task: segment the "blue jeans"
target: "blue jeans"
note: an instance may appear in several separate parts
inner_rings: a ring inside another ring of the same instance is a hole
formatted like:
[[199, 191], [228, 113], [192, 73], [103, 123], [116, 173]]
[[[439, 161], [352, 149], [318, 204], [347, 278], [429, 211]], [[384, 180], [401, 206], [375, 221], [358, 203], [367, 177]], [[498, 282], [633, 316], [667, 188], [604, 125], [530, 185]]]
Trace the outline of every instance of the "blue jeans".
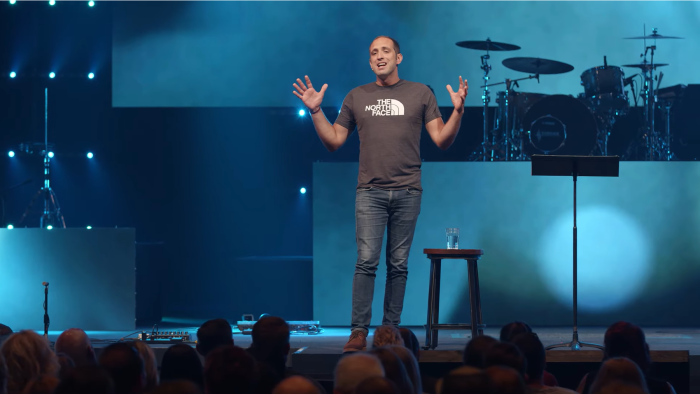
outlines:
[[402, 311], [408, 271], [408, 258], [421, 205], [421, 191], [413, 189], [393, 190], [394, 191], [372, 188], [357, 189], [356, 202], [356, 237], [358, 252], [353, 284], [351, 327], [353, 331], [360, 330], [367, 336], [372, 314], [372, 305], [376, 272], [379, 263], [384, 233], [387, 232], [387, 245], [386, 249], [387, 271], [384, 305], [383, 325], [399, 325]]

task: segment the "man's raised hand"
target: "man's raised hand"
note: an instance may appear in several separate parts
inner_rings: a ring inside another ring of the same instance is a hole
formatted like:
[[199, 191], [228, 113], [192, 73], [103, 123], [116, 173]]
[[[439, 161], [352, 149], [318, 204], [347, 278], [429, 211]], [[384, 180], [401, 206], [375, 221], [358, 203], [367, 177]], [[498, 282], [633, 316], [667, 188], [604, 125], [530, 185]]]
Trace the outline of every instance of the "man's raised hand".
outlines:
[[320, 107], [326, 90], [328, 86], [327, 83], [323, 85], [320, 91], [315, 90], [308, 76], [305, 76], [306, 85], [297, 77], [297, 83], [292, 84], [296, 90], [292, 93], [300, 98], [304, 104], [310, 111], [315, 112]]
[[459, 88], [457, 92], [454, 92], [451, 85], [447, 85], [447, 89], [451, 97], [453, 104], [455, 108], [458, 112], [462, 112], [464, 109], [464, 105], [465, 99], [468, 93], [468, 84], [466, 80], [463, 81], [462, 77], [460, 75], [459, 80]]

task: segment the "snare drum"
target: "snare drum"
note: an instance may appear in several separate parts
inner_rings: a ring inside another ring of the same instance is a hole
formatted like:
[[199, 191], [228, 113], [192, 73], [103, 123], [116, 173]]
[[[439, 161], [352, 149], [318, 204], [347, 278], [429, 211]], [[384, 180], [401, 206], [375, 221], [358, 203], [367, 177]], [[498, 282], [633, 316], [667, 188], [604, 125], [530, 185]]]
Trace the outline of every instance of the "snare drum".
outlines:
[[624, 72], [620, 67], [612, 66], [602, 66], [589, 69], [581, 73], [581, 84], [584, 88], [584, 98], [593, 111], [600, 114], [611, 114], [622, 115], [626, 114], [629, 107], [629, 103], [624, 90], [624, 82], [625, 76]]

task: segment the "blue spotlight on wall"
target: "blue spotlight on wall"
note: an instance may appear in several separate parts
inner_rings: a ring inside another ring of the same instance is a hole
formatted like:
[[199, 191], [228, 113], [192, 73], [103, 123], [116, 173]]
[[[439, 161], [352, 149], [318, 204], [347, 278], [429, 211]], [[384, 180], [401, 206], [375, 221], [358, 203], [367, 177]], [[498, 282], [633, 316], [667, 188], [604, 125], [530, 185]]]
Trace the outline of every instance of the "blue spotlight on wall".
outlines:
[[90, 230], [92, 229], [92, 226], [87, 226], [87, 229]]
[[89, 1], [88, 5], [90, 6], [88, 7], [94, 7], [95, 3], [94, 1]]
[[92, 152], [88, 152], [87, 154], [87, 158], [90, 159], [92, 159], [94, 156]]
[[9, 75], [10, 77], [11, 78], [15, 78], [17, 74], [15, 73], [17, 72], [12, 71], [12, 73], [11, 71]]
[[16, 0], [9, 0], [9, 2], [12, 6], [13, 5], [16, 3]]
[[94, 76], [94, 72], [93, 74], [92, 72], [88, 74], [88, 78], [91, 79], [93, 79], [95, 75]]
[[48, 225], [46, 228], [49, 230], [52, 230], [53, 228], [53, 226], [52, 225]]
[[11, 158], [15, 156], [15, 152], [13, 151], [9, 151], [8, 154], [9, 157]]
[[53, 152], [49, 152], [48, 155], [49, 158], [53, 158], [54, 157], [54, 153]]
[[52, 79], [56, 77], [54, 76], [57, 75], [53, 72], [50, 72], [49, 77], [50, 78]]
[[305, 110], [301, 109], [303, 110], [299, 110], [298, 114], [300, 115], [298, 116], [304, 116], [305, 114]]
[[14, 226], [11, 224], [10, 223], [7, 227], [7, 229], [14, 229]]
[[305, 194], [307, 190], [305, 190], [307, 189], [303, 187], [300, 189], [300, 193], [303, 194]]
[[50, 0], [49, 3], [51, 6], [55, 5], [56, 3], [56, 1], [54, 0]]

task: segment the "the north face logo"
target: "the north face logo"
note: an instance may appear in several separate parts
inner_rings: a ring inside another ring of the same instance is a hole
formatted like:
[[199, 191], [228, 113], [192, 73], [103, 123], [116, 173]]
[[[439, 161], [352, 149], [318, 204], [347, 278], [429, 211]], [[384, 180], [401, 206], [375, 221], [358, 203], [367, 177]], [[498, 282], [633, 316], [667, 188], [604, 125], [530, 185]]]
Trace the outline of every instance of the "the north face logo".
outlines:
[[377, 100], [377, 104], [373, 105], [366, 105], [366, 111], [371, 111], [373, 116], [395, 116], [404, 115], [404, 105], [400, 101], [393, 99], [381, 99]]

